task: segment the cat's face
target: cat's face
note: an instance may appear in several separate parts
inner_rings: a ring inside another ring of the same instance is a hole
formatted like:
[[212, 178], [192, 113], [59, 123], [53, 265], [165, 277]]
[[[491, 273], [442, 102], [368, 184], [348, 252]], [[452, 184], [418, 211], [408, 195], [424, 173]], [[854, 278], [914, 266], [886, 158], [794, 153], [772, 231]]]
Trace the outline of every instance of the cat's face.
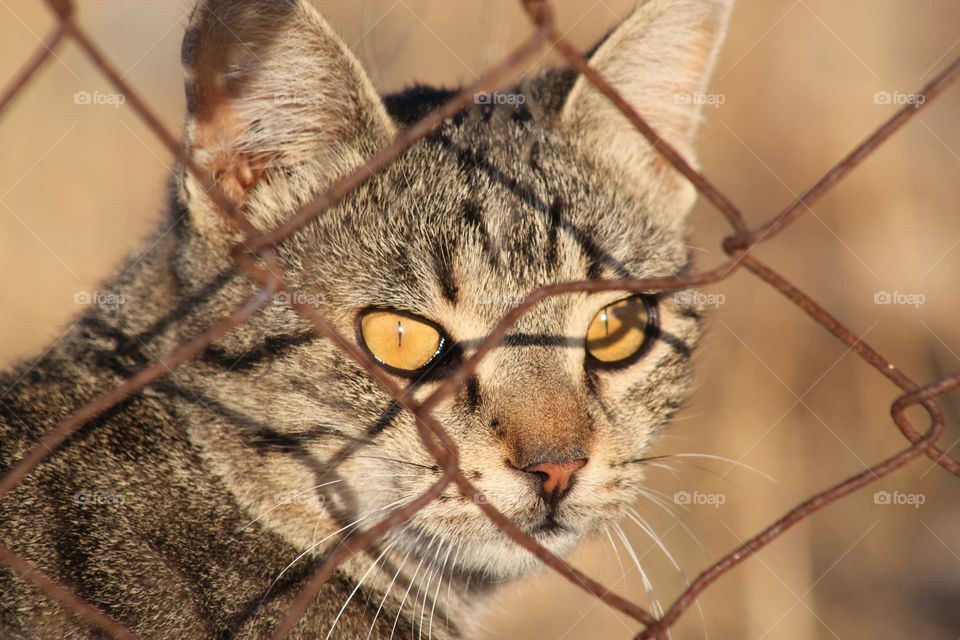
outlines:
[[[316, 227], [318, 241], [299, 289], [322, 292], [324, 313], [390, 368], [402, 383], [418, 382], [414, 397], [421, 401], [456, 364], [462, 361], [527, 292], [550, 283], [627, 274], [638, 277], [676, 274], [686, 265], [686, 247], [677, 229], [660, 225], [602, 171], [560, 137], [517, 122], [501, 111], [485, 122], [466, 120], [410, 153], [378, 180], [377, 188], [349, 201]], [[687, 308], [678, 307], [672, 296], [633, 298], [625, 292], [566, 295], [548, 299], [522, 317], [503, 343], [484, 359], [473, 379], [433, 412], [458, 444], [463, 470], [490, 503], [555, 551], [566, 551], [580, 536], [622, 516], [640, 481], [640, 459], [653, 433], [679, 405], [698, 323]], [[422, 445], [409, 412], [386, 416], [391, 399], [349, 358], [331, 358], [331, 364], [315, 374], [323, 382], [317, 393], [334, 397], [338, 410], [331, 407], [336, 428], [359, 436], [377, 427], [373, 442], [343, 462], [340, 473], [360, 504], [371, 510], [416, 497], [441, 475]], [[503, 575], [525, 570], [531, 557], [500, 533], [471, 501], [452, 488], [413, 519], [404, 534], [414, 539], [422, 533], [463, 544], [459, 563]], [[539, 463], [575, 464], [586, 463], [571, 475], [566, 495], [541, 497], [542, 484], [568, 483], [563, 469], [523, 472]], [[610, 344], [587, 340], [591, 324], [632, 323], [612, 330]], [[457, 148], [471, 150], [470, 161], [459, 160]]]
[[[691, 193], [596, 92], [569, 73], [551, 73], [524, 85], [522, 106], [478, 106], [438, 130], [280, 249], [290, 280], [338, 330], [354, 340], [421, 401], [527, 293], [546, 284], [584, 279], [675, 275], [688, 267], [682, 219], [692, 202]], [[440, 403], [432, 413], [457, 443], [462, 470], [490, 503], [551, 550], [564, 554], [581, 538], [621, 518], [636, 497], [650, 440], [682, 402], [689, 358], [698, 333], [698, 313], [671, 294], [570, 293], [543, 301], [519, 320], [503, 343], [486, 357], [468, 383]], [[185, 52], [191, 75], [200, 84], [221, 73], [242, 79], [270, 99], [193, 88], [188, 142], [259, 226], [269, 227], [377, 147], [439, 95], [425, 91], [388, 101], [389, 110], [376, 98], [355, 62], [314, 13], [294, 2], [282, 3], [289, 14], [264, 16], [253, 2], [211, 3], [197, 12]], [[247, 409], [268, 414], [271, 428], [316, 462], [306, 474], [274, 451], [250, 476], [294, 492], [330, 481], [315, 508], [346, 524], [367, 516], [367, 524], [417, 496], [442, 474], [423, 446], [412, 415], [400, 409], [367, 372], [325, 340], [303, 344], [255, 378], [266, 394]], [[661, 1], [646, 4], [606, 41], [593, 58], [668, 138], [685, 151], [697, 112], [679, 96], [701, 87], [726, 15], [726, 4]], [[472, 501], [452, 487], [389, 537], [399, 550], [455, 549], [458, 568], [500, 578], [526, 573], [537, 562], [496, 528]], [[262, 332], [275, 337], [300, 326], [300, 320], [279, 303], [258, 319], [238, 344]], [[211, 214], [188, 178], [181, 190], [195, 219]], [[661, 68], [649, 83], [635, 66], [649, 58], [677, 65], [666, 79]], [[685, 12], [686, 24], [656, 26], [668, 11]], [[294, 47], [264, 33], [292, 34], [312, 36]], [[224, 397], [244, 393], [242, 385], [224, 380]], [[230, 55], [222, 50], [238, 37], [246, 46]], [[333, 457], [342, 458], [334, 471], [323, 467]], [[248, 174], [260, 174], [258, 186], [248, 187]]]

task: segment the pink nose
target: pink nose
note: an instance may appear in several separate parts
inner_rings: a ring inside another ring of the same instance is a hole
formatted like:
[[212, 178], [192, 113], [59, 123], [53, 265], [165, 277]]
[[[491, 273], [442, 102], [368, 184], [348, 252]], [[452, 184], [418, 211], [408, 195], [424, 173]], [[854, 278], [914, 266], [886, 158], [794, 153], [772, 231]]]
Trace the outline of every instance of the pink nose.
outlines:
[[524, 472], [538, 476], [541, 482], [541, 494], [546, 502], [554, 504], [564, 496], [570, 487], [575, 473], [587, 464], [588, 459], [578, 459], [562, 462], [546, 462], [530, 465], [522, 469]]

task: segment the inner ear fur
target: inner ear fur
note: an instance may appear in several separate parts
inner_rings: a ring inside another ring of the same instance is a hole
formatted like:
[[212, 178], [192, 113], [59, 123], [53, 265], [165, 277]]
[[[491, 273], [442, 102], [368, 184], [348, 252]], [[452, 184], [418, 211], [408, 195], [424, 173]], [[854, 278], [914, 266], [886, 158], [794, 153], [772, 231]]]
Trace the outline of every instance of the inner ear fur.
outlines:
[[[299, 0], [204, 0], [194, 10], [183, 42], [182, 59], [186, 77], [187, 117], [185, 140], [186, 150], [199, 166], [207, 171], [232, 202], [242, 208], [257, 226], [276, 223], [342, 174], [355, 167], [394, 137], [395, 128], [370, 80], [353, 54], [309, 3]], [[191, 195], [199, 189], [188, 175], [184, 186]]]

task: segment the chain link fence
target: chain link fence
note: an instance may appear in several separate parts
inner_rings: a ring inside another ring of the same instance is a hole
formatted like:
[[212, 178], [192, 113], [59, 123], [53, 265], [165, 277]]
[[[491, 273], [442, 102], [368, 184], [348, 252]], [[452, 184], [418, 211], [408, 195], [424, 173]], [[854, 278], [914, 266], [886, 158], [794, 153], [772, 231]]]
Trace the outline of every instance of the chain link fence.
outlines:
[[[954, 475], [960, 476], [960, 461], [937, 446], [946, 422], [937, 398], [960, 386], [960, 374], [921, 384], [911, 379], [823, 307], [752, 253], [752, 249], [784, 232], [845, 177], [960, 77], [960, 57], [947, 66], [874, 132], [785, 209], [755, 228], [749, 228], [741, 211], [709, 179], [686, 162], [644, 119], [558, 30], [551, 0], [521, 0], [534, 31], [512, 52], [442, 106], [403, 131], [389, 144], [270, 232], [257, 232], [204, 171], [185, 154], [178, 137], [166, 128], [137, 91], [127, 83], [96, 42], [76, 21], [72, 0], [44, 0], [57, 17], [57, 25], [0, 96], [0, 117], [68, 39], [78, 46], [168, 150], [205, 187], [227, 224], [244, 235], [231, 254], [237, 267], [261, 289], [217, 324], [59, 422], [15, 465], [0, 478], [1, 500], [83, 425], [185, 363], [272, 302], [278, 294], [324, 338], [334, 342], [378, 381], [404, 409], [415, 415], [422, 443], [444, 473], [426, 492], [367, 529], [350, 534], [319, 565], [271, 635], [274, 640], [288, 636], [324, 584], [348, 557], [361, 553], [454, 485], [509, 537], [575, 585], [643, 625], [635, 640], [661, 639], [708, 587], [813, 513], [925, 456]], [[898, 453], [849, 478], [814, 495], [702, 571], [659, 617], [597, 582], [541, 546], [486, 501], [460, 469], [457, 446], [430, 411], [468, 379], [483, 358], [503, 340], [522, 314], [546, 298], [584, 291], [662, 292], [717, 283], [745, 269], [779, 292], [903, 392], [890, 407], [893, 423], [909, 444]], [[393, 162], [401, 153], [473, 103], [477, 92], [492, 91], [508, 83], [523, 65], [551, 47], [611, 101], [656, 150], [728, 220], [733, 232], [722, 244], [728, 259], [711, 269], [682, 276], [641, 279], [588, 280], [553, 284], [531, 292], [483, 339], [474, 353], [419, 404], [351, 340], [335, 330], [285, 282], [274, 249]], [[135, 638], [131, 631], [44, 574], [37, 566], [0, 544], [0, 561], [81, 619], [115, 638]], [[930, 419], [925, 431], [917, 428], [905, 414], [908, 408], [919, 405]]]

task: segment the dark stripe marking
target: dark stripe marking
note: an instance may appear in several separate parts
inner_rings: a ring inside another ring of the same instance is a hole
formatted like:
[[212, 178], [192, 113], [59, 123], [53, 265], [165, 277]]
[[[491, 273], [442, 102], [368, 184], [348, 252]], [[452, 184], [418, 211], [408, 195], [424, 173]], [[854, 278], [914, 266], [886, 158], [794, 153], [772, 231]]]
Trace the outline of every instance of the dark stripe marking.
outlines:
[[201, 358], [204, 362], [215, 365], [229, 371], [241, 372], [248, 371], [265, 361], [281, 358], [297, 347], [311, 343], [318, 338], [314, 332], [306, 332], [295, 335], [283, 335], [269, 336], [261, 343], [242, 354], [231, 354], [218, 345], [211, 345], [202, 353]]
[[459, 296], [459, 290], [454, 273], [453, 262], [449, 247], [442, 240], [432, 253], [434, 270], [442, 293], [447, 300], [453, 304], [457, 304]]
[[481, 405], [482, 401], [479, 379], [476, 375], [469, 377], [466, 383], [466, 394], [467, 406], [469, 407], [470, 411], [474, 413], [478, 411]]
[[558, 240], [559, 234], [563, 221], [563, 202], [560, 197], [556, 197], [550, 207], [548, 214], [548, 233], [546, 259], [549, 265], [556, 264], [558, 253]]

